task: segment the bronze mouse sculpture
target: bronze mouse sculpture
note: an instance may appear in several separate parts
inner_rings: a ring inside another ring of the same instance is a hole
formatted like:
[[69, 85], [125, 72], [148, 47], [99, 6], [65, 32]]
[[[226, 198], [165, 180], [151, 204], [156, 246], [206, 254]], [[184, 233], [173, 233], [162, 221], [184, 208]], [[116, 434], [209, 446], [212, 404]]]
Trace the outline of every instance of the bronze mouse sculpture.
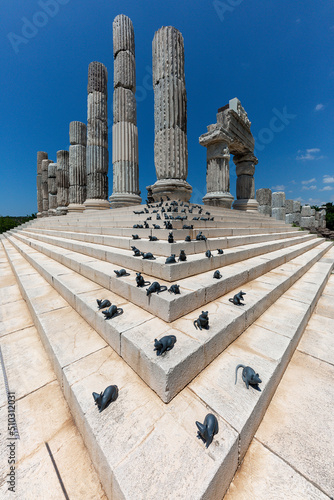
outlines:
[[157, 356], [159, 356], [172, 349], [174, 346], [177, 340], [175, 336], [173, 335], [170, 335], [163, 337], [159, 340], [155, 339], [154, 342], [154, 351], [157, 351]]
[[[244, 364], [238, 364], [236, 368], [236, 372], [235, 385], [237, 381], [237, 374], [239, 367], [243, 368], [242, 374], [242, 378], [247, 388], [248, 389], [249, 389], [249, 385], [255, 386], [259, 386], [257, 385], [263, 382], [262, 381], [259, 377], [259, 374], [254, 371], [254, 369], [248, 366], [242, 365]], [[262, 390], [258, 387], [253, 387], [260, 391]]]
[[198, 327], [201, 331], [203, 328], [208, 330], [209, 328], [209, 324], [208, 311], [202, 311], [201, 315], [196, 319], [193, 323], [196, 329], [198, 329]]
[[105, 320], [107, 320], [123, 314], [123, 310], [122, 308], [118, 308], [116, 305], [112, 305], [106, 310], [101, 312], [105, 315]]
[[229, 301], [236, 305], [240, 306], [241, 305], [246, 305], [240, 301], [245, 299], [243, 299], [243, 295], [246, 295], [246, 293], [241, 291], [237, 294], [235, 294], [233, 298], [229, 298]]
[[111, 306], [111, 302], [107, 299], [106, 300], [102, 300], [96, 299], [98, 305], [98, 309], [106, 308], [107, 307]]
[[101, 392], [100, 394], [93, 392], [92, 394], [96, 405], [97, 405], [99, 412], [101, 412], [110, 405], [109, 404], [117, 399], [118, 395], [118, 388], [116, 385], [112, 385], [107, 387], [104, 392]]
[[131, 274], [129, 273], [124, 269], [119, 269], [121, 270], [114, 270], [114, 274], [115, 273], [117, 278], [125, 276], [129, 276]]
[[142, 287], [150, 285], [152, 283], [149, 281], [145, 281], [143, 275], [142, 277], [141, 273], [136, 273], [136, 279], [137, 287]]
[[178, 294], [180, 294], [180, 289], [179, 285], [175, 284], [174, 285], [170, 285], [172, 286], [167, 290], [171, 293]]
[[167, 286], [163, 286], [161, 285], [157, 282], [153, 282], [150, 287], [146, 289], [147, 296], [151, 295], [151, 294], [156, 292], [158, 295], [161, 291], [162, 292], [167, 290]]
[[197, 437], [203, 441], [206, 445], [206, 449], [211, 444], [214, 436], [218, 433], [219, 430], [218, 421], [214, 414], [209, 413], [206, 416], [203, 424], [197, 421], [196, 420], [196, 425], [198, 429]]

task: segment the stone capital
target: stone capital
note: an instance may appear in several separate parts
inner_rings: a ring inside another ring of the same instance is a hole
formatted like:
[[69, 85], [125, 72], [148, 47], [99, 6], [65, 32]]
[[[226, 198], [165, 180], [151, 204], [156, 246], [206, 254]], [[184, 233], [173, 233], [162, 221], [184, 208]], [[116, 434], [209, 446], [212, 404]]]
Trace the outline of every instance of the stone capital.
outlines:
[[212, 144], [222, 142], [228, 145], [232, 142], [232, 138], [223, 127], [215, 125], [211, 130], [204, 134], [199, 137], [199, 142], [202, 146], [207, 147], [211, 145]]

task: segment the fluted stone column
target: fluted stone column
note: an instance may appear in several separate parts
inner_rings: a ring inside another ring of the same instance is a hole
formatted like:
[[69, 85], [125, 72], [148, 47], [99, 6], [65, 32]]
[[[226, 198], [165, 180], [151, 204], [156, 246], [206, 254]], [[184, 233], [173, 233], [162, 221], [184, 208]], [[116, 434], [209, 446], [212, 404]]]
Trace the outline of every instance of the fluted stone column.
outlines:
[[140, 204], [142, 200], [140, 196], [139, 185], [138, 150], [138, 136], [135, 93], [136, 87], [135, 64], [135, 50], [134, 31], [132, 22], [126, 15], [120, 15], [115, 18], [113, 25], [114, 74], [113, 117], [113, 151], [112, 155], [113, 167], [113, 193], [109, 200], [112, 208], [135, 205]]
[[42, 204], [43, 208], [42, 215], [44, 217], [48, 217], [49, 204], [48, 187], [48, 165], [53, 161], [48, 159], [43, 159], [42, 162], [41, 182], [42, 200]]
[[255, 198], [255, 180], [254, 182], [255, 165], [259, 162], [252, 152], [235, 154], [233, 160], [236, 166], [237, 183], [236, 184], [236, 195], [237, 199], [234, 201], [233, 208], [239, 210], [250, 211], [258, 209], [258, 203]]
[[86, 124], [76, 121], [70, 122], [69, 134], [70, 138], [69, 157], [69, 199], [68, 212], [83, 212], [85, 209], [84, 203], [86, 200], [87, 189], [86, 188], [87, 177], [86, 170], [86, 154], [87, 132]]
[[188, 171], [187, 126], [187, 100], [185, 84], [184, 63], [184, 44], [182, 34], [172, 26], [162, 28], [156, 32], [153, 41], [153, 76], [154, 98], [155, 134], [154, 153], [157, 181], [152, 187], [153, 196], [155, 200], [168, 196], [172, 199], [177, 199], [189, 201], [192, 190], [191, 186], [186, 182]]
[[257, 190], [256, 191], [256, 199], [258, 203], [258, 210], [262, 215], [266, 215], [271, 216], [272, 214], [272, 191], [268, 188], [262, 188]]
[[56, 215], [57, 203], [57, 181], [56, 177], [57, 171], [57, 164], [55, 163], [49, 163], [48, 168], [48, 195], [49, 205], [48, 216], [52, 216]]
[[37, 154], [37, 213], [38, 211], [37, 216], [38, 218], [42, 217], [43, 207], [42, 186], [42, 162], [44, 159], [48, 159], [48, 153], [42, 151], [38, 151]]
[[206, 176], [207, 192], [203, 199], [204, 205], [218, 206], [226, 208], [230, 208], [234, 199], [230, 192], [230, 177], [229, 164], [230, 156], [228, 144], [229, 139], [221, 130], [217, 130], [214, 126], [211, 131], [210, 126], [208, 128], [208, 132], [199, 138], [199, 143], [207, 148], [207, 163]]
[[87, 128], [87, 142], [86, 157], [87, 179], [87, 198], [84, 203], [85, 209], [106, 209], [110, 208], [108, 198], [108, 135], [107, 112], [107, 69], [102, 63], [94, 61], [89, 64], [88, 79]]
[[68, 210], [69, 198], [69, 152], [65, 150], [58, 150], [57, 153], [57, 215], [66, 215]]

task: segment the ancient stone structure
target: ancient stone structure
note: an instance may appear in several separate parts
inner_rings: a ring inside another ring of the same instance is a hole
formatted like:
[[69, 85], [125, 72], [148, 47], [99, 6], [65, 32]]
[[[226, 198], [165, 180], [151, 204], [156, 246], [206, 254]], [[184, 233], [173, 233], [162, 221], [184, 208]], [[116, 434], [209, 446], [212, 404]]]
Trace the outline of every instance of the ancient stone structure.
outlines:
[[87, 144], [86, 155], [87, 177], [87, 198], [84, 203], [85, 209], [106, 209], [110, 208], [108, 198], [108, 135], [107, 112], [107, 69], [102, 63], [94, 61], [89, 64], [88, 78], [87, 131]]
[[42, 187], [42, 162], [44, 159], [48, 159], [48, 153], [42, 151], [38, 151], [37, 154], [37, 208], [38, 214], [37, 212], [37, 217], [42, 217], [43, 208]]
[[57, 153], [57, 177], [56, 175], [57, 182], [57, 215], [66, 215], [68, 210], [69, 198], [69, 152], [65, 150], [58, 150]]
[[50, 162], [48, 166], [48, 206], [49, 204], [48, 215], [52, 216], [56, 215], [57, 203], [57, 165], [58, 164]]
[[44, 159], [42, 160], [41, 169], [41, 181], [42, 203], [42, 209], [43, 207], [42, 216], [47, 218], [48, 214], [49, 206], [48, 185], [48, 165], [53, 161], [48, 159]]
[[308, 205], [304, 205], [301, 210], [301, 217], [300, 226], [306, 228], [316, 227], [315, 226], [315, 209], [313, 209]]
[[262, 188], [257, 190], [256, 191], [256, 199], [259, 205], [258, 208], [259, 214], [271, 216], [272, 214], [272, 192], [270, 189], [266, 188]]
[[69, 134], [70, 138], [69, 157], [69, 201], [68, 212], [82, 212], [85, 208], [84, 203], [86, 199], [86, 184], [87, 180], [86, 167], [86, 154], [87, 132], [86, 124], [76, 121], [70, 122]]
[[203, 199], [203, 203], [211, 205], [218, 205], [230, 208], [233, 200], [232, 196], [229, 192], [229, 153], [234, 155], [233, 160], [236, 166], [237, 180], [236, 192], [237, 198], [232, 207], [239, 210], [257, 210], [259, 204], [255, 199], [255, 188], [254, 179], [255, 165], [259, 162], [254, 155], [254, 139], [250, 130], [251, 123], [248, 118], [247, 114], [238, 99], [234, 98], [225, 106], [218, 110], [217, 123], [208, 126], [208, 132], [199, 137], [200, 144], [208, 148], [207, 153], [207, 193]]
[[136, 87], [135, 64], [135, 52], [134, 29], [131, 21], [126, 15], [120, 15], [115, 18], [113, 25], [114, 74], [113, 117], [113, 152], [112, 156], [113, 166], [113, 193], [109, 200], [112, 208], [140, 204], [141, 200], [139, 188], [138, 155], [138, 136], [135, 91]]
[[273, 193], [272, 194], [272, 217], [276, 219], [276, 220], [280, 220], [285, 221], [285, 193], [283, 192], [275, 192]]
[[187, 183], [188, 163], [187, 134], [187, 100], [185, 84], [184, 63], [184, 44], [182, 34], [172, 26], [163, 27], [155, 33], [152, 46], [153, 52], [153, 75], [155, 131], [154, 153], [157, 181], [152, 187], [153, 196], [155, 200], [169, 196], [172, 199], [178, 199], [189, 202], [192, 190], [191, 186]]

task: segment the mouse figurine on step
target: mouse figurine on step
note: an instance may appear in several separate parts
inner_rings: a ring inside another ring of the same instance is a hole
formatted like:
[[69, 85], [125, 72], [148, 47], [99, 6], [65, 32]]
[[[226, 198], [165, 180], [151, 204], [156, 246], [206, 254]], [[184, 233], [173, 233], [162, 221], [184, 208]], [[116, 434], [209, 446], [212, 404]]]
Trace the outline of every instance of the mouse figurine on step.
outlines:
[[218, 422], [217, 418], [212, 414], [210, 413], [206, 415], [203, 425], [196, 420], [196, 425], [198, 429], [197, 437], [202, 440], [205, 444], [207, 449], [212, 442], [213, 438], [219, 431]]
[[175, 284], [174, 284], [167, 290], [171, 293], [178, 294], [180, 294], [180, 289], [179, 285]]
[[193, 323], [196, 329], [198, 329], [198, 327], [201, 331], [203, 328], [207, 330], [209, 329], [209, 324], [208, 311], [202, 311], [201, 315], [196, 319]]
[[125, 276], [129, 276], [131, 274], [129, 273], [124, 269], [119, 269], [121, 270], [114, 270], [115, 273], [117, 278]]
[[142, 287], [150, 285], [152, 283], [149, 281], [145, 281], [144, 277], [142, 276], [140, 272], [138, 273], [136, 273], [136, 279], [137, 287]]
[[243, 295], [246, 295], [246, 292], [244, 292], [240, 291], [237, 295], [236, 293], [233, 298], [229, 298], [229, 301], [235, 305], [241, 306], [239, 305], [246, 305], [241, 301], [245, 300], [243, 299]]
[[179, 259], [178, 258], [179, 262], [181, 262], [179, 261], [183, 262], [187, 260], [187, 257], [184, 250], [180, 250]]
[[222, 276], [219, 270], [216, 270], [213, 275], [213, 278], [217, 279], [221, 279], [222, 277]]
[[174, 346], [177, 340], [175, 336], [173, 335], [169, 335], [164, 337], [163, 337], [159, 340], [155, 339], [154, 342], [154, 351], [157, 351], [157, 356], [160, 356], [166, 352], [171, 350]]
[[147, 296], [149, 296], [153, 293], [155, 293], [159, 294], [159, 293], [167, 290], [167, 286], [163, 286], [161, 285], [157, 282], [153, 282], [146, 290]]
[[105, 320], [107, 320], [123, 314], [123, 310], [122, 308], [118, 308], [116, 305], [112, 305], [106, 310], [101, 312], [105, 315]]
[[106, 300], [102, 300], [96, 299], [98, 306], [98, 308], [99, 310], [104, 308], [109, 307], [111, 306], [111, 302], [107, 299]]
[[108, 386], [105, 390], [99, 394], [94, 392], [92, 394], [96, 405], [97, 405], [99, 412], [101, 412], [106, 408], [108, 407], [110, 403], [116, 400], [118, 396], [118, 387], [115, 385], [111, 385], [113, 386]]
[[259, 377], [259, 376], [258, 372], [257, 374], [254, 369], [248, 366], [242, 365], [244, 364], [238, 364], [236, 368], [236, 372], [235, 385], [237, 382], [237, 376], [238, 370], [239, 368], [243, 368], [242, 374], [242, 378], [247, 388], [248, 389], [249, 389], [249, 385], [253, 386], [255, 389], [261, 391], [261, 390], [258, 386], [258, 384], [262, 383], [262, 381]]
[[134, 246], [131, 246], [131, 248], [134, 253], [133, 257], [134, 256], [136, 256], [137, 257], [141, 255], [141, 253], [139, 249]]

